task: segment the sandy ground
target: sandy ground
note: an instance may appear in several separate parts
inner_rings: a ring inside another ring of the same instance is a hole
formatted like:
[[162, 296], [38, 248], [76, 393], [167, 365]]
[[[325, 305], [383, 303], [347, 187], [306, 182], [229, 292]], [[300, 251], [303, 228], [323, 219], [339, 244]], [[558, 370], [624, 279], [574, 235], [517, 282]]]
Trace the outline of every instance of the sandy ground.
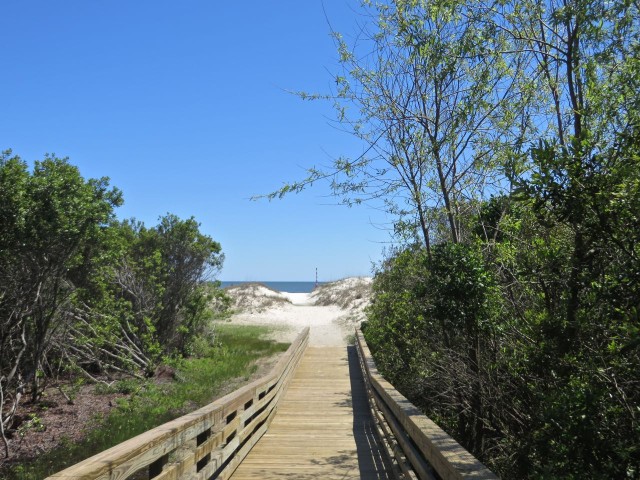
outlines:
[[370, 279], [366, 277], [357, 277], [343, 280], [322, 286], [312, 293], [299, 293], [275, 292], [263, 286], [255, 286], [228, 290], [230, 294], [242, 308], [231, 317], [231, 322], [237, 324], [266, 325], [275, 327], [272, 337], [279, 341], [292, 341], [304, 327], [310, 326], [310, 346], [341, 346], [347, 344], [349, 336], [353, 335], [355, 325], [363, 319], [362, 311], [368, 303], [370, 296]]

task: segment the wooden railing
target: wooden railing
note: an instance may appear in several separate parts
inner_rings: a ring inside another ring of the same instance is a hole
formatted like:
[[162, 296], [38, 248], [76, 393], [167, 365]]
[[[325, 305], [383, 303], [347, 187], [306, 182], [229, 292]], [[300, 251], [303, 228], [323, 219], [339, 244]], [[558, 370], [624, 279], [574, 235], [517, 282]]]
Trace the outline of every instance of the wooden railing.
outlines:
[[228, 478], [267, 429], [275, 414], [278, 401], [290, 380], [308, 344], [309, 328], [305, 328], [268, 375], [196, 411], [148, 431], [49, 477], [47, 479], [98, 479], [105, 480], [151, 478], [158, 480]]
[[496, 480], [498, 477], [427, 417], [423, 414], [379, 374], [360, 329], [356, 329], [356, 343], [371, 410], [378, 435], [389, 462], [393, 467], [396, 478], [411, 479], [433, 479], [440, 478], [444, 480], [469, 479]]

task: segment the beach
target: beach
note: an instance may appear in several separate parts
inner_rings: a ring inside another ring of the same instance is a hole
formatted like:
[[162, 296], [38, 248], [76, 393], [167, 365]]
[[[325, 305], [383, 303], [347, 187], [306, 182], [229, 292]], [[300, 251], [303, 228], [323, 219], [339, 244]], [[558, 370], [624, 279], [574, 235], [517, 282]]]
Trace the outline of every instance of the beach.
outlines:
[[299, 293], [279, 292], [258, 284], [251, 284], [228, 288], [227, 292], [234, 302], [235, 312], [230, 318], [230, 322], [236, 324], [269, 326], [273, 328], [271, 336], [276, 341], [291, 342], [304, 327], [310, 327], [310, 346], [339, 346], [346, 345], [355, 328], [364, 318], [364, 310], [371, 299], [371, 277], [352, 277], [322, 285], [310, 293]]

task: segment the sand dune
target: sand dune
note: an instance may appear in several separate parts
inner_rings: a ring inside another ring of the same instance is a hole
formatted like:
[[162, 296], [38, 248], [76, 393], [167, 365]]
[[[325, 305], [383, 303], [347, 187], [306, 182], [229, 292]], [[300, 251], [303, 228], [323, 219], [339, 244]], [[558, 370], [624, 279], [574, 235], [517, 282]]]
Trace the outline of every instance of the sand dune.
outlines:
[[347, 337], [353, 333], [354, 326], [364, 319], [364, 309], [371, 299], [371, 277], [352, 277], [322, 285], [311, 293], [298, 293], [278, 292], [260, 284], [239, 285], [227, 289], [227, 293], [233, 298], [236, 312], [231, 318], [231, 322], [239, 324], [268, 325], [275, 327], [274, 338], [283, 341], [292, 341], [305, 326], [310, 326], [310, 346], [339, 346], [347, 344]]

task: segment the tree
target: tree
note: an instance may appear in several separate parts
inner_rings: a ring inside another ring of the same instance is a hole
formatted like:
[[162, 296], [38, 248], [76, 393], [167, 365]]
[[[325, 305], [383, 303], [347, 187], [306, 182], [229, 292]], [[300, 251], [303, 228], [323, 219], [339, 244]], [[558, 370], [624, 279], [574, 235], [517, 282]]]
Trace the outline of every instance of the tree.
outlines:
[[413, 401], [426, 410], [432, 418], [442, 421], [452, 434], [476, 455], [484, 454], [488, 406], [493, 403], [487, 392], [491, 390], [488, 380], [493, 348], [489, 348], [500, 303], [493, 272], [485, 266], [480, 249], [475, 246], [448, 242], [433, 246], [432, 256], [426, 256], [426, 249], [408, 249], [389, 259], [376, 275], [374, 286], [375, 297], [369, 312], [365, 333], [367, 340], [376, 352], [376, 360], [385, 375], [403, 392], [408, 392]]
[[[470, 235], [461, 237], [463, 245], [437, 245], [429, 261], [406, 264], [406, 251], [383, 266], [374, 283], [376, 297], [366, 335], [379, 349], [376, 353], [395, 382], [431, 415], [504, 477], [636, 478], [640, 470], [639, 423], [640, 388], [637, 379], [640, 358], [638, 318], [640, 238], [640, 168], [638, 152], [640, 72], [639, 3], [575, 1], [474, 3], [470, 8], [486, 27], [508, 37], [498, 53], [508, 65], [518, 64], [524, 73], [512, 85], [515, 97], [526, 101], [536, 139], [522, 137], [524, 156], [513, 149], [507, 163], [513, 194], [474, 204], [480, 216], [468, 217]], [[482, 344], [467, 355], [455, 355], [453, 336], [463, 345]], [[461, 407], [475, 428], [459, 428], [470, 422], [455, 414]], [[481, 292], [493, 308], [474, 309], [482, 298]], [[422, 267], [420, 277], [414, 276], [415, 263]], [[436, 320], [450, 318], [445, 329]], [[472, 282], [463, 289], [465, 278]]]
[[108, 179], [84, 181], [78, 170], [64, 159], [47, 156], [42, 162], [36, 162], [32, 174], [27, 173], [27, 165], [17, 157], [10, 158], [6, 153], [2, 161], [2, 205], [9, 208], [3, 212], [2, 286], [4, 290], [2, 294], [4, 315], [14, 327], [24, 325], [28, 344], [30, 371], [28, 375], [32, 385], [32, 397], [39, 395], [39, 380], [48, 343], [48, 339], [59, 326], [61, 308], [75, 292], [75, 285], [71, 282], [72, 275], [80, 275], [86, 266], [84, 253], [95, 241], [112, 216], [113, 208], [121, 202], [120, 191], [108, 188]]
[[162, 284], [161, 309], [158, 313], [155, 325], [159, 339], [165, 349], [178, 348], [184, 352], [188, 338], [198, 332], [206, 308], [199, 299], [205, 294], [202, 290], [204, 281], [212, 274], [220, 270], [224, 257], [221, 253], [221, 246], [210, 237], [200, 233], [198, 224], [194, 218], [181, 220], [173, 214], [161, 218], [160, 224], [149, 232], [144, 248], [150, 248], [160, 253], [162, 260], [162, 266], [158, 276]]
[[143, 332], [147, 332], [159, 348], [159, 352], [169, 354], [177, 350], [185, 354], [190, 340], [199, 333], [207, 313], [205, 285], [207, 279], [221, 269], [224, 258], [220, 244], [199, 231], [199, 224], [192, 218], [183, 221], [174, 215], [168, 214], [160, 219], [159, 225], [148, 229], [142, 223], [126, 222], [121, 225], [129, 239], [128, 249], [115, 272], [115, 279], [120, 291], [118, 295], [132, 306], [138, 336]]
[[319, 179], [331, 178], [333, 192], [350, 204], [366, 201], [382, 201], [387, 211], [397, 217], [396, 226], [414, 225], [429, 253], [433, 241], [435, 224], [443, 211], [448, 227], [448, 238], [457, 244], [463, 237], [461, 216], [488, 192], [502, 189], [505, 185], [500, 168], [505, 159], [513, 157], [529, 127], [523, 109], [525, 94], [514, 90], [515, 80], [522, 72], [521, 58], [498, 55], [507, 48], [507, 37], [490, 22], [485, 11], [473, 8], [464, 2], [445, 2], [396, 0], [387, 4], [376, 4], [368, 14], [371, 20], [353, 45], [349, 45], [340, 34], [334, 33], [343, 71], [335, 76], [337, 93], [327, 96], [311, 96], [302, 94], [303, 98], [321, 98], [334, 100], [340, 124], [365, 143], [366, 153], [354, 160], [338, 158], [329, 169], [310, 169], [308, 179], [291, 184], [270, 195], [274, 197], [301, 190]]
[[633, 127], [633, 117], [637, 108], [637, 79], [631, 73], [637, 64], [639, 32], [638, 25], [638, 5], [631, 2], [608, 2], [575, 0], [559, 2], [508, 2], [502, 6], [502, 14], [496, 17], [496, 29], [507, 33], [517, 47], [513, 52], [527, 61], [527, 88], [541, 92], [531, 110], [539, 127], [540, 145], [532, 149], [532, 173], [512, 174], [512, 180], [530, 195], [539, 199], [538, 209], [544, 205], [568, 221], [574, 233], [572, 263], [568, 285], [570, 295], [566, 311], [568, 324], [575, 324], [581, 293], [579, 273], [588, 260], [590, 248], [582, 224], [589, 210], [582, 197], [587, 191], [590, 177], [606, 175], [609, 170], [600, 162], [611, 154], [610, 148], [622, 134], [628, 134]]
[[[41, 392], [41, 379], [47, 368], [46, 357], [53, 336], [67, 321], [65, 308], [70, 302], [77, 289], [74, 279], [87, 273], [89, 252], [98, 241], [102, 230], [112, 218], [114, 207], [121, 203], [121, 195], [117, 189], [110, 189], [106, 178], [84, 181], [76, 167], [63, 160], [50, 155], [35, 163], [32, 174], [28, 171], [26, 163], [5, 151], [0, 158], [0, 324], [0, 346], [3, 352], [0, 362], [1, 421], [3, 429], [9, 424], [26, 383], [30, 385], [32, 399], [37, 399]], [[6, 401], [14, 402], [7, 414], [4, 408]]]
[[9, 456], [6, 429], [11, 426], [17, 407], [26, 392], [36, 402], [44, 390], [47, 379], [72, 371], [98, 382], [96, 375], [114, 372], [136, 376], [151, 375], [163, 355], [187, 355], [206, 327], [210, 312], [209, 301], [217, 293], [219, 303], [225, 304], [215, 285], [207, 283], [208, 277], [220, 270], [224, 258], [220, 244], [200, 232], [199, 225], [193, 218], [182, 220], [174, 215], [163, 216], [158, 226], [149, 229], [137, 221], [117, 222], [113, 210], [122, 203], [121, 192], [109, 186], [107, 178], [84, 180], [77, 168], [64, 159], [47, 156], [30, 170], [25, 162], [5, 151], [0, 157], [0, 352], [0, 435], [5, 445], [5, 456]]
[[203, 332], [210, 314], [209, 302], [212, 290], [206, 281], [221, 268], [224, 257], [219, 244], [199, 231], [199, 224], [192, 218], [183, 221], [171, 213], [160, 219], [160, 224], [150, 229], [135, 220], [112, 223], [109, 228], [111, 240], [108, 262], [93, 279], [88, 294], [75, 304], [74, 321], [67, 332], [71, 341], [67, 343], [66, 358], [82, 366], [97, 364], [100, 371], [114, 370], [135, 375], [151, 375], [163, 355], [188, 355], [193, 341]]

